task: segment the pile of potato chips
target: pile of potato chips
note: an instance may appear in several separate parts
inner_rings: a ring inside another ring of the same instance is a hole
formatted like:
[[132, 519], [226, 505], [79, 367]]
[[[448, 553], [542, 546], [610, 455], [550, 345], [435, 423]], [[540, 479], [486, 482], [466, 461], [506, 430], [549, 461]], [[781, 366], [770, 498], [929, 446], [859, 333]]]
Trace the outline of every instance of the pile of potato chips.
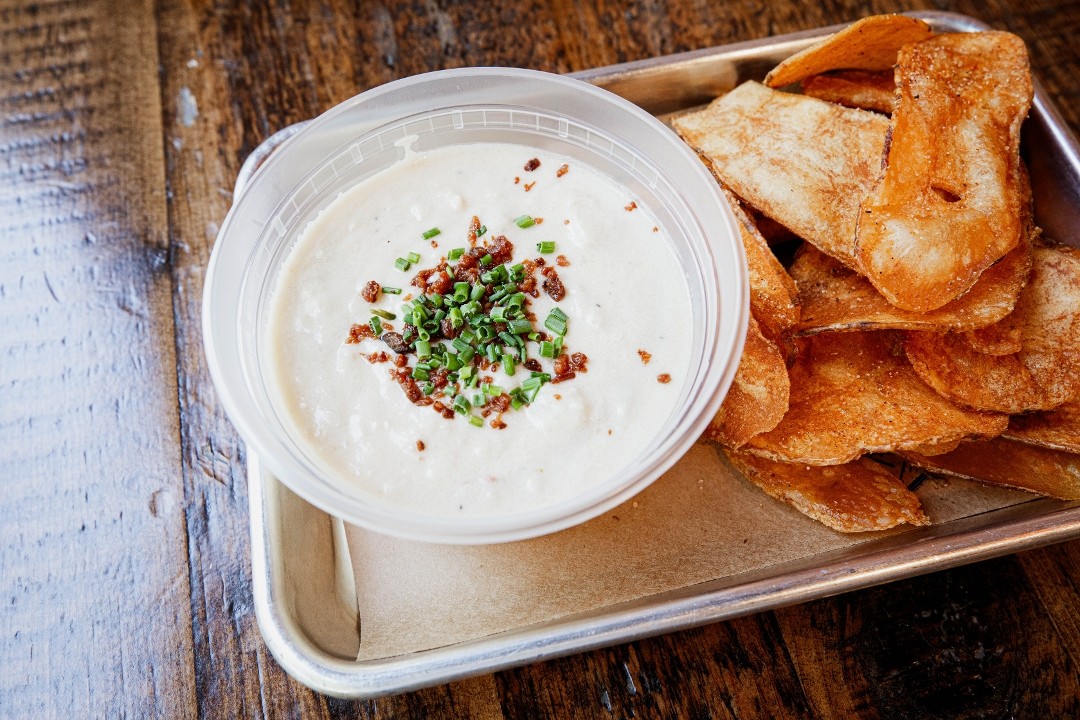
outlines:
[[[1032, 102], [1033, 89], [1026, 49], [1019, 37], [1003, 32], [936, 34], [918, 18], [888, 15], [866, 18], [779, 64], [761, 83], [746, 82], [702, 110], [677, 117], [671, 124], [712, 169], [737, 215], [749, 265], [751, 314], [744, 353], [732, 388], [707, 435], [722, 444], [731, 462], [760, 488], [835, 529], [850, 532], [929, 523], [916, 495], [868, 453], [894, 453], [919, 468], [1067, 499], [1080, 499], [1080, 251], [1043, 237], [1034, 222], [1028, 174], [1019, 153], [1020, 129]], [[777, 259], [769, 241], [800, 240], [788, 268]], [[778, 90], [799, 82], [802, 92]]]

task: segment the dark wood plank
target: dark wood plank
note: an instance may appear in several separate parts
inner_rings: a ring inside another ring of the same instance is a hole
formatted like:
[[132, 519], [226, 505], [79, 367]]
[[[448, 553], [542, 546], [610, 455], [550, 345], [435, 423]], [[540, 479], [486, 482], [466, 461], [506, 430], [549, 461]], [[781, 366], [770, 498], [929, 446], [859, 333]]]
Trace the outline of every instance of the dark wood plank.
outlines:
[[151, 2], [132, 2], [119, 14], [111, 1], [57, 2], [0, 2], [0, 238], [0, 317], [4, 350], [0, 365], [0, 446], [3, 513], [0, 522], [0, 578], [4, 610], [0, 619], [0, 714], [9, 717], [169, 716], [194, 704], [193, 659], [184, 519], [184, 491], [176, 469], [179, 458], [171, 287], [165, 231], [164, 171], [157, 83], [155, 23]]

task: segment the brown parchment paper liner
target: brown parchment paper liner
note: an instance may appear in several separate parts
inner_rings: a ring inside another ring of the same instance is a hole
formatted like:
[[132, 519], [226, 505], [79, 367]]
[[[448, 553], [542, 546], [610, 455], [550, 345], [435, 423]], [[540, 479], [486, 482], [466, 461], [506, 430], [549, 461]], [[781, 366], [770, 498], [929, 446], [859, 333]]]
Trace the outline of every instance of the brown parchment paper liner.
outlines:
[[[831, 530], [763, 494], [727, 464], [715, 445], [704, 441], [696, 444], [678, 464], [633, 500], [583, 525], [537, 539], [496, 545], [472, 546], [437, 545], [398, 539], [346, 525], [345, 534], [353, 569], [361, 634], [358, 660], [376, 659], [443, 646], [734, 575], [847, 547], [881, 537], [882, 532], [845, 535]], [[940, 523], [1031, 500], [1034, 495], [961, 481], [931, 478], [916, 489], [932, 522]]]

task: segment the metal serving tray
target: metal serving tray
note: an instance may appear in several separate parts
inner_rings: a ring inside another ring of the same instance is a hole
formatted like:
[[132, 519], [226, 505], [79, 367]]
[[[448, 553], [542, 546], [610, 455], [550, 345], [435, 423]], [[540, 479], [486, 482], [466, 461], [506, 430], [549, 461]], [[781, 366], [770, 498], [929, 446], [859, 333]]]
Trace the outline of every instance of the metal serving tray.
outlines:
[[[305, 502], [261, 469], [253, 456], [248, 467], [254, 594], [257, 619], [269, 649], [286, 671], [313, 689], [339, 697], [369, 697], [400, 692], [840, 593], [1069, 539], [1080, 537], [1080, 504], [1039, 499], [963, 519], [883, 537], [856, 546], [556, 620], [499, 633], [481, 639], [383, 659], [358, 662], [359, 626], [354, 579], [342, 522]], [[837, 26], [576, 73], [578, 77], [617, 93], [658, 115], [702, 105], [746, 79], [759, 79], [779, 61], [842, 26]], [[1029, 165], [1037, 204], [1035, 218], [1048, 235], [1080, 246], [1080, 147], [1036, 81], [1034, 106], [1024, 129], [1023, 152]], [[284, 129], [264, 142], [244, 164], [235, 187], [238, 196], [264, 159], [303, 124]], [[987, 25], [961, 14], [928, 12], [914, 13], [941, 31], [987, 30]]]

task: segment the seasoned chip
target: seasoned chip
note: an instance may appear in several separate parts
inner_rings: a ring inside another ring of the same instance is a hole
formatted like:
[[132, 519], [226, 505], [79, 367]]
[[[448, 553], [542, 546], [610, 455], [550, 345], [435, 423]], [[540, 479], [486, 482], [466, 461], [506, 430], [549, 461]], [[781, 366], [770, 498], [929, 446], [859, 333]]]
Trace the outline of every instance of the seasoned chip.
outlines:
[[1066, 500], [1080, 499], [1080, 456], [1070, 453], [1026, 444], [1003, 438], [995, 438], [990, 440], [962, 442], [953, 452], [931, 457], [905, 452], [898, 453], [912, 464], [925, 469], [990, 484], [1025, 490]]
[[787, 503], [808, 516], [838, 531], [847, 532], [882, 530], [906, 523], [913, 525], [929, 525], [929, 520], [923, 511], [918, 497], [904, 486], [897, 477], [870, 460], [862, 459], [842, 465], [825, 467], [811, 467], [776, 462], [745, 453], [724, 451], [732, 465], [752, 482], [771, 496]]
[[888, 70], [895, 65], [898, 52], [902, 46], [927, 39], [932, 35], [931, 27], [921, 20], [901, 15], [889, 14], [866, 17], [856, 22], [783, 61], [766, 76], [765, 84], [771, 87], [781, 87], [824, 72], [843, 69]]
[[937, 309], [966, 292], [988, 268], [1019, 243], [1023, 235], [1018, 154], [1020, 127], [1029, 109], [1033, 91], [1024, 41], [1008, 32], [946, 34], [902, 48], [896, 70], [899, 101], [893, 116], [886, 171], [879, 189], [865, 202], [858, 226], [857, 251], [860, 269], [889, 301], [904, 309], [921, 312]]
[[890, 304], [863, 275], [847, 268], [810, 245], [803, 245], [789, 271], [799, 289], [801, 316], [798, 332], [805, 335], [834, 330], [876, 329], [945, 330], [961, 331], [987, 326], [1007, 318], [1013, 309], [1029, 275], [1031, 264], [1031, 243], [1024, 242], [987, 270], [969, 292], [939, 309], [924, 313], [902, 310]]
[[798, 291], [793, 280], [771, 251], [766, 241], [742, 207], [740, 201], [724, 186], [724, 192], [738, 221], [747, 261], [750, 286], [750, 310], [772, 338], [779, 338], [790, 331], [799, 321]]
[[790, 409], [775, 429], [751, 439], [744, 449], [775, 460], [812, 465], [837, 465], [869, 452], [883, 452], [942, 443], [973, 436], [987, 437], [999, 435], [1007, 426], [1007, 416], [962, 409], [941, 397], [920, 380], [903, 356], [900, 334], [887, 331], [824, 334], [802, 339], [799, 358], [791, 370]]
[[705, 433], [706, 437], [735, 448], [740, 447], [754, 436], [771, 429], [778, 424], [788, 408], [789, 382], [787, 368], [781, 353], [773, 343], [763, 336], [755, 319], [751, 315], [743, 352], [734, 380], [720, 409]]
[[804, 95], [849, 107], [875, 111], [888, 114], [893, 112], [895, 101], [895, 84], [892, 70], [884, 71], [851, 70], [811, 76], [802, 81], [801, 88]]
[[973, 350], [986, 355], [999, 356], [1014, 354], [1022, 351], [1022, 328], [1015, 316], [1010, 313], [1001, 320], [989, 326], [963, 333], [964, 338]]
[[847, 265], [855, 268], [855, 232], [861, 200], [869, 195], [879, 176], [888, 120], [875, 113], [847, 108], [803, 96], [775, 91], [753, 82], [747, 82], [710, 104], [705, 110], [676, 118], [672, 125], [686, 141], [708, 160], [715, 174], [744, 201]]
[[1002, 436], [1021, 442], [1073, 453], [1080, 453], [1080, 399], [1062, 405], [1052, 410], [1014, 416], [1010, 418], [1009, 427]]
[[1021, 350], [1014, 354], [995, 356], [976, 351], [966, 337], [958, 334], [913, 332], [907, 334], [905, 351], [920, 377], [945, 397], [973, 408], [1011, 413], [1050, 409], [1080, 396], [1080, 250], [1060, 245], [1050, 246], [1040, 242], [1034, 250], [1031, 279], [1019, 297], [1011, 321], [1020, 325]]

